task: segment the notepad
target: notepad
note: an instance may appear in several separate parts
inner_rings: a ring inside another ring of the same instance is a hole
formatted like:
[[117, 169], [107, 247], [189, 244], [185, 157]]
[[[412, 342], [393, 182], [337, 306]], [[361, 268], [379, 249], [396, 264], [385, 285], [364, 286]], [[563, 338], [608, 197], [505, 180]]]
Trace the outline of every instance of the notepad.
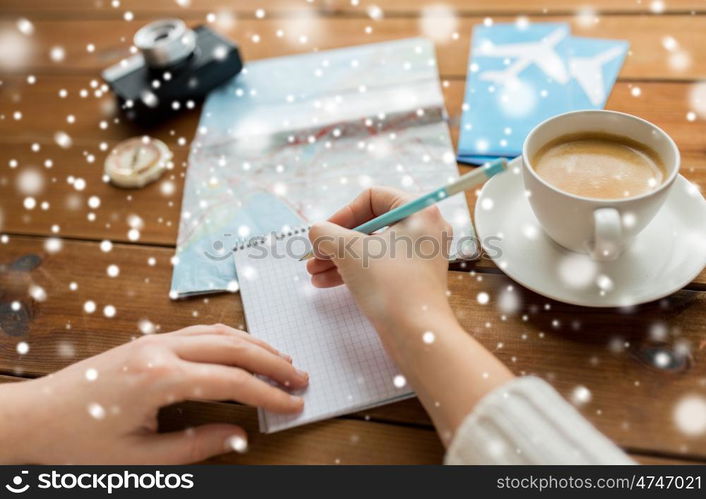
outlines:
[[305, 403], [303, 412], [296, 415], [283, 415], [259, 409], [260, 431], [269, 433], [396, 401], [413, 395], [393, 362], [387, 355], [373, 327], [357, 306], [346, 286], [326, 289], [313, 288], [305, 267], [306, 263], [297, 259], [310, 249], [305, 228], [253, 240], [235, 247], [234, 256], [248, 332], [292, 356], [295, 366], [308, 372], [310, 376], [309, 386], [298, 394], [303, 396]]

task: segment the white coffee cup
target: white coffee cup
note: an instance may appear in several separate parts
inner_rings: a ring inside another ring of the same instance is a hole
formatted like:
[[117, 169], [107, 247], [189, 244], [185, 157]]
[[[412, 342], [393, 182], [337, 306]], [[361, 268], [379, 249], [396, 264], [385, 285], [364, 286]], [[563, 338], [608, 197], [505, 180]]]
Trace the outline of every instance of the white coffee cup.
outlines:
[[[674, 141], [660, 128], [640, 118], [620, 112], [600, 110], [588, 110], [565, 113], [546, 120], [535, 127], [528, 135], [523, 146], [522, 159], [524, 184], [529, 201], [535, 215], [545, 232], [558, 244], [572, 251], [589, 254], [596, 261], [608, 261], [617, 259], [640, 231], [645, 228], [661, 207], [678, 174], [680, 163], [680, 153]], [[667, 172], [666, 178], [657, 189], [632, 197], [616, 199], [601, 199], [585, 197], [565, 192], [550, 184], [538, 176], [531, 164], [531, 159], [541, 147], [553, 140], [565, 135], [596, 132], [626, 137], [649, 147], [658, 154]]]

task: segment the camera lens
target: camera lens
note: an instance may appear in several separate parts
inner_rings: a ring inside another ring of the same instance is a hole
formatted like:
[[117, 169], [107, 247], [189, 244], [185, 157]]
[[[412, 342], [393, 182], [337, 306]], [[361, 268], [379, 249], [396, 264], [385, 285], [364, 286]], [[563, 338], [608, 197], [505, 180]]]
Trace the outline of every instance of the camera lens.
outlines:
[[165, 19], [153, 22], [142, 27], [134, 36], [134, 44], [142, 52], [146, 62], [152, 68], [166, 68], [182, 61], [193, 53], [196, 43], [196, 34], [186, 26], [184, 22], [178, 19]]

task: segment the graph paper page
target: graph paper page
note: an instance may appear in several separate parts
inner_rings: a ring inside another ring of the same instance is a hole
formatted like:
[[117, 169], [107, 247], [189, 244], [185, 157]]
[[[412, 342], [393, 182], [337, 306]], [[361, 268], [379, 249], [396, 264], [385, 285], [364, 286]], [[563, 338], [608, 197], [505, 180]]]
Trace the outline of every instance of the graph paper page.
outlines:
[[[372, 326], [359, 310], [347, 288], [316, 289], [312, 286], [304, 262], [300, 262], [297, 257], [284, 255], [288, 239], [274, 240], [269, 243], [235, 251], [235, 261], [248, 330], [252, 335], [264, 340], [283, 352], [291, 355], [295, 366], [309, 372], [310, 384], [301, 394], [305, 399], [304, 411], [297, 415], [283, 415], [259, 410], [260, 430], [269, 433], [386, 403], [413, 395], [407, 386], [397, 387], [393, 380], [400, 373], [385, 352]], [[305, 233], [293, 236], [304, 239]]]

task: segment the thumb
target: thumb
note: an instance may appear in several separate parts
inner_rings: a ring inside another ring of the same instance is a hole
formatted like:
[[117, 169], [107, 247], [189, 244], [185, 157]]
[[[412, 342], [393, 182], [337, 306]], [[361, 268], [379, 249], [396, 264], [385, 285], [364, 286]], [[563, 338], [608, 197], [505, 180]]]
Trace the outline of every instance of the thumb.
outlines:
[[337, 264], [348, 257], [359, 255], [362, 244], [362, 239], [364, 236], [360, 233], [333, 223], [324, 220], [313, 225], [309, 232], [309, 237], [312, 244], [313, 251], [317, 258], [330, 260]]
[[241, 453], [247, 451], [247, 434], [240, 426], [226, 424], [208, 424], [184, 430], [154, 435], [146, 438], [145, 452], [144, 457], [150, 456], [150, 464], [184, 464], [198, 462], [214, 456], [234, 451]]

